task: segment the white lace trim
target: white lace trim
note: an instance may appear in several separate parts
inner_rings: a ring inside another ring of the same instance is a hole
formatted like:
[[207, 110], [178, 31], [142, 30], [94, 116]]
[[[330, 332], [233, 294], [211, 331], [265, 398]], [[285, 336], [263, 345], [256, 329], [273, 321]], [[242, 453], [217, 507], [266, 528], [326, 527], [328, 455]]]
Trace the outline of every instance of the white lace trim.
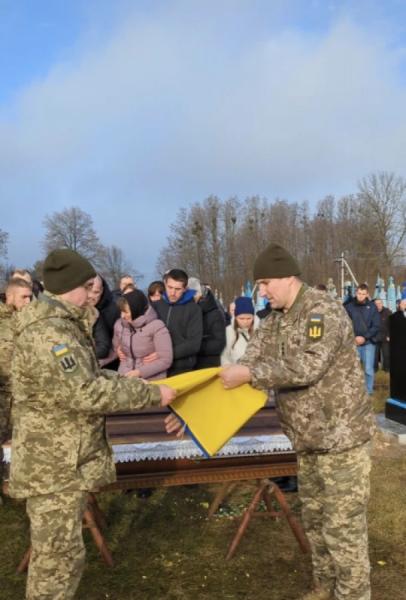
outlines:
[[[135, 444], [133, 445], [114, 445], [113, 447], [115, 462], [128, 462], [133, 461], [192, 458], [205, 457], [203, 451], [198, 447], [194, 441], [190, 439], [173, 441]], [[276, 452], [284, 452], [292, 450], [291, 444], [288, 438], [284, 435], [263, 435], [254, 437], [234, 437], [218, 452], [216, 456], [225, 456], [255, 454], [264, 454]]]
[[[186, 439], [133, 444], [121, 444], [113, 445], [114, 459], [115, 463], [120, 463], [136, 461], [170, 459], [183, 459], [203, 457], [205, 456], [202, 450], [198, 447], [194, 441], [190, 439]], [[246, 436], [233, 437], [215, 456], [225, 456], [255, 454], [267, 454], [275, 452], [285, 452], [292, 451], [292, 447], [288, 438], [282, 434], [277, 435], [262, 435], [254, 437]], [[9, 463], [11, 456], [11, 447], [4, 447], [4, 462]]]

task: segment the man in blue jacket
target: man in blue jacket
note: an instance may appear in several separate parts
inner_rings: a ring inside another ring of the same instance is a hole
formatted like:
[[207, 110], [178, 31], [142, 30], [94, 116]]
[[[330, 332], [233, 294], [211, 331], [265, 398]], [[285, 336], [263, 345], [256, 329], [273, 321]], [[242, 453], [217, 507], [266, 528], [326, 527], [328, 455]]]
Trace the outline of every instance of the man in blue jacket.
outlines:
[[168, 377], [196, 369], [198, 354], [202, 343], [203, 333], [203, 324], [202, 309], [194, 302], [195, 290], [187, 289], [188, 275], [182, 269], [172, 269], [164, 275], [165, 291], [161, 300], [151, 303], [159, 317], [166, 325], [171, 336], [173, 351], [173, 364], [167, 372]]
[[356, 293], [356, 297], [345, 305], [345, 307], [352, 321], [358, 353], [364, 369], [367, 392], [371, 395], [373, 393], [374, 379], [374, 366], [376, 346], [380, 328], [380, 318], [375, 304], [369, 299], [368, 284], [360, 284], [357, 288]]

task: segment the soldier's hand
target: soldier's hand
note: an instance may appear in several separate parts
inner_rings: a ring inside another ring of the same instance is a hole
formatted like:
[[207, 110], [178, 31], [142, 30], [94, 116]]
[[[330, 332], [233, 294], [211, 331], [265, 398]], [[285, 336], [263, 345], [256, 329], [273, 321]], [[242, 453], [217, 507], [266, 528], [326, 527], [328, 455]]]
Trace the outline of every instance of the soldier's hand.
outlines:
[[175, 433], [178, 438], [181, 438], [183, 435], [186, 427], [175, 414], [172, 413], [165, 418], [165, 427], [168, 434]]
[[249, 368], [243, 365], [237, 365], [233, 365], [227, 366], [220, 371], [220, 377], [222, 381], [223, 385], [225, 389], [231, 389], [239, 386], [243, 384], [251, 381], [251, 374]]
[[166, 385], [159, 385], [159, 387], [161, 395], [161, 406], [166, 406], [170, 404], [176, 397], [177, 393], [176, 390]]

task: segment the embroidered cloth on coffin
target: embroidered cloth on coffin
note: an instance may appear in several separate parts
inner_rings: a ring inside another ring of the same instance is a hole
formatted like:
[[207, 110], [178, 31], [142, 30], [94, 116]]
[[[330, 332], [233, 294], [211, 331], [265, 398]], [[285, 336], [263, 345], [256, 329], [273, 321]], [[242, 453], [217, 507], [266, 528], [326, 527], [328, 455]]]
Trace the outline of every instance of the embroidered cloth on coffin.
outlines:
[[[119, 444], [113, 445], [114, 459], [115, 463], [120, 463], [149, 460], [201, 458], [205, 456], [203, 452], [190, 438], [183, 440], [176, 440], [131, 444]], [[292, 452], [292, 447], [290, 441], [284, 434], [277, 434], [276, 435], [240, 436], [233, 437], [218, 453], [218, 456], [239, 456], [253, 454], [267, 454], [277, 452]], [[11, 450], [10, 446], [4, 446], [4, 462], [9, 463], [11, 456]]]

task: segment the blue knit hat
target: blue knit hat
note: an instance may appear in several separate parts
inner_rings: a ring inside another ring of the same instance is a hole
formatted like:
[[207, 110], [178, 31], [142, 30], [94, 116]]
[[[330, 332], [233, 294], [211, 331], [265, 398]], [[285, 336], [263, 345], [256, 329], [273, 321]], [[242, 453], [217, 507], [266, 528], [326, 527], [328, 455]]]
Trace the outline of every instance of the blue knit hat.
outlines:
[[237, 316], [243, 314], [250, 314], [254, 315], [255, 313], [253, 303], [251, 298], [242, 296], [244, 297], [239, 297], [235, 299], [235, 310], [234, 315]]

